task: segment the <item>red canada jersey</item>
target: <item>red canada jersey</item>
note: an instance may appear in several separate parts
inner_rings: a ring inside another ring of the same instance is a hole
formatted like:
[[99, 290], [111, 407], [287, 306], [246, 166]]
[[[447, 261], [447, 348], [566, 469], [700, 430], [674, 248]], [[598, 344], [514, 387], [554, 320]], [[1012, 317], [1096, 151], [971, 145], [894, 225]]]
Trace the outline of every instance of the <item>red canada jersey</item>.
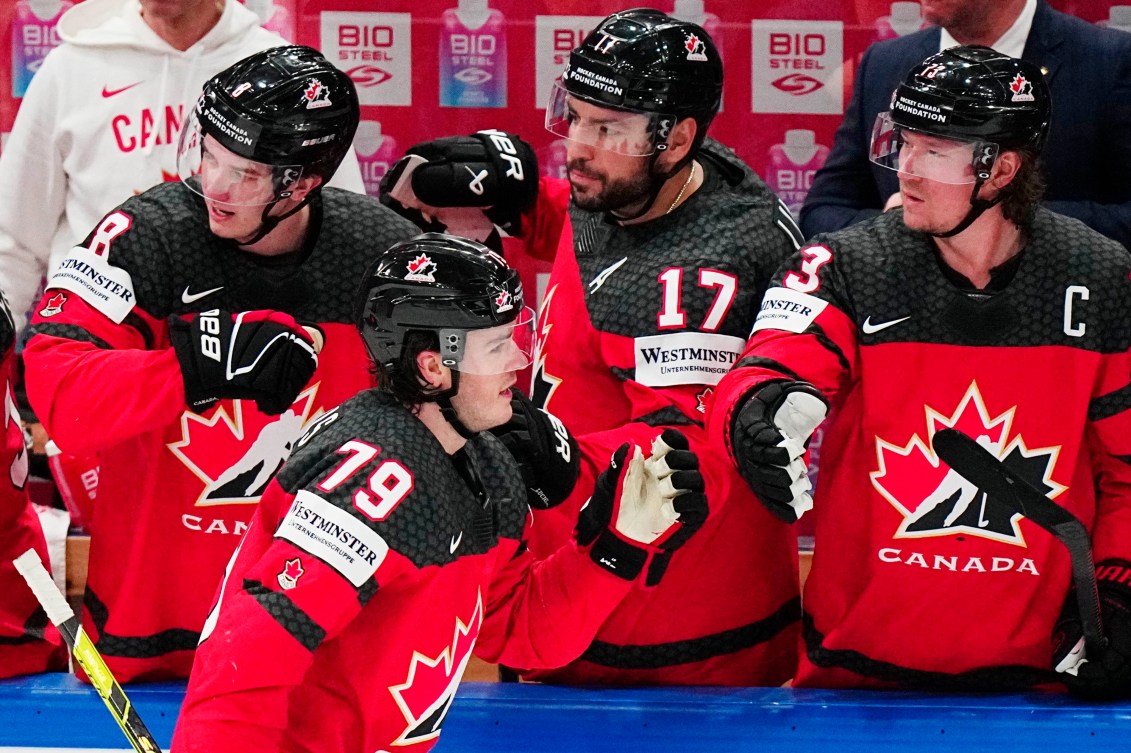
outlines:
[[1120, 245], [1070, 219], [1040, 209], [1025, 230], [1026, 245], [1020, 255], [996, 273], [1013, 275], [978, 292], [945, 267], [929, 236], [906, 229], [900, 210], [816, 240], [781, 270], [764, 299], [751, 342], [735, 369], [718, 386], [710, 418], [713, 437], [728, 434], [736, 404], [747, 391], [770, 379], [801, 379], [817, 385], [834, 408], [821, 453], [815, 503], [815, 554], [804, 597], [805, 656], [795, 682], [799, 686], [893, 686], [978, 690], [1020, 688], [1051, 682], [1052, 631], [1071, 582], [1068, 551], [1052, 536], [965, 481], [935, 455], [931, 436], [942, 427], [953, 427], [981, 441], [994, 455], [1091, 528], [1096, 561], [1131, 555], [1131, 401], [1131, 308], [1131, 258]]
[[[308, 245], [292, 258], [268, 258], [249, 253], [210, 232], [203, 199], [179, 182], [156, 187], [120, 205], [61, 263], [33, 317], [34, 333], [25, 352], [28, 396], [52, 438], [65, 453], [101, 453], [98, 496], [89, 525], [92, 539], [83, 623], [119, 681], [187, 677], [201, 628], [226, 563], [244, 531], [267, 482], [287, 456], [295, 439], [320, 415], [372, 384], [368, 357], [353, 320], [352, 298], [372, 254], [416, 234], [414, 227], [368, 197], [326, 188], [313, 201]], [[252, 400], [222, 400], [200, 415], [186, 407], [180, 364], [169, 340], [168, 319], [213, 309], [229, 311], [276, 309], [321, 326], [326, 338], [314, 376], [287, 412], [277, 416], [261, 413]]]
[[68, 656], [62, 638], [13, 564], [13, 560], [33, 547], [46, 567], [50, 567], [49, 555], [40, 522], [26, 491], [29, 462], [13, 390], [15, 327], [7, 302], [0, 293], [0, 386], [4, 398], [3, 428], [0, 434], [0, 595], [0, 678], [66, 669]]
[[704, 401], [740, 353], [771, 274], [797, 247], [792, 220], [775, 195], [731, 151], [709, 140], [698, 158], [704, 169], [704, 185], [672, 213], [638, 225], [621, 226], [572, 206], [540, 311], [532, 393], [536, 403], [558, 416], [577, 438], [582, 452], [582, 474], [573, 497], [554, 509], [535, 512], [530, 539], [533, 552], [545, 556], [569, 538], [592, 483], [621, 443], [632, 441], [645, 447], [668, 426], [682, 430], [701, 461], [711, 513], [708, 523], [677, 552], [658, 587], [632, 593], [610, 617], [581, 658], [561, 670], [525, 672], [528, 677], [563, 683], [753, 685], [781, 685], [793, 672], [799, 613], [795, 536], [761, 507], [720, 450], [710, 444], [703, 428]]
[[424, 423], [389, 395], [370, 389], [323, 417], [306, 436], [265, 494], [249, 530], [227, 570], [218, 602], [207, 622], [172, 745], [176, 753], [210, 753], [217, 750], [331, 752], [342, 751], [427, 750], [434, 745], [472, 651], [488, 660], [523, 666], [558, 666], [577, 656], [632, 585], [601, 569], [571, 541], [545, 560], [536, 562], [523, 541], [529, 510], [519, 470], [499, 440], [486, 433], [475, 436], [455, 456], [448, 456]]

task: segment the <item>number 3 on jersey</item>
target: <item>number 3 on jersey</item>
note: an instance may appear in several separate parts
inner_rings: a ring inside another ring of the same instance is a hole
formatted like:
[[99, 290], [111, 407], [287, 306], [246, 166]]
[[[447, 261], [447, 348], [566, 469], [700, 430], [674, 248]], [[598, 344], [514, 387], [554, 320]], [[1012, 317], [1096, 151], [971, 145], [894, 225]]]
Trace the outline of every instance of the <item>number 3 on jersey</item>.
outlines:
[[[353, 505], [369, 519], [375, 521], [384, 521], [414, 487], [414, 478], [411, 472], [396, 460], [385, 460], [369, 475], [365, 486], [356, 490], [352, 496]], [[358, 440], [349, 440], [336, 452], [350, 455], [330, 474], [316, 487], [325, 492], [333, 491], [371, 461], [382, 451], [378, 448]]]
[[832, 260], [832, 253], [826, 246], [816, 245], [801, 249], [800, 253], [804, 260], [801, 265], [802, 276], [795, 272], [791, 272], [786, 275], [783, 281], [784, 286], [796, 291], [804, 293], [811, 293], [819, 289], [821, 284], [818, 275], [820, 268]]

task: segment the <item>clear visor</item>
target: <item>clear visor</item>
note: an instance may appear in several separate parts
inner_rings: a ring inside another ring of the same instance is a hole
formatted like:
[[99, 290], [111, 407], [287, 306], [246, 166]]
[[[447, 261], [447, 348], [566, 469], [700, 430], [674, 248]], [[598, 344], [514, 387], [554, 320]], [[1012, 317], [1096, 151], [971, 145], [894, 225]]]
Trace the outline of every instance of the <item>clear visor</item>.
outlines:
[[456, 367], [459, 371], [472, 374], [491, 375], [521, 370], [532, 363], [534, 323], [534, 314], [531, 308], [525, 307], [514, 321], [501, 326], [467, 331], [463, 356]]
[[[657, 151], [657, 136], [660, 142], [665, 142], [668, 134], [663, 132], [677, 121], [674, 116], [625, 112], [610, 109], [591, 104], [568, 93], [559, 80], [554, 82], [546, 112], [545, 128], [555, 135], [590, 146], [629, 156], [647, 156]], [[667, 128], [657, 128], [658, 124], [667, 124]]]
[[870, 161], [880, 166], [903, 174], [948, 184], [973, 184], [980, 178], [985, 179], [997, 156], [998, 146], [990, 142], [975, 142], [954, 140], [904, 128], [892, 122], [889, 111], [878, 114], [873, 129], [869, 154]]
[[177, 176], [194, 192], [217, 203], [235, 206], [263, 206], [290, 195], [290, 189], [302, 176], [303, 170], [301, 165], [269, 165], [240, 156], [225, 147], [213, 136], [204, 134], [195, 107], [190, 113], [180, 136], [177, 158]]

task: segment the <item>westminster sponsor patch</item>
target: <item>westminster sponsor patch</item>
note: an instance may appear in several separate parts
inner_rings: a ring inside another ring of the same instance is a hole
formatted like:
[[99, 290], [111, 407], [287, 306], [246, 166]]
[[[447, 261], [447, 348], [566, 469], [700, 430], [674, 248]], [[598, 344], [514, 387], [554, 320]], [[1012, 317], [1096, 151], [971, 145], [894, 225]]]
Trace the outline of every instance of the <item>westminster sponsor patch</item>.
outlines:
[[361, 587], [375, 572], [387, 555], [389, 547], [383, 538], [360, 521], [310, 491], [300, 490], [296, 495], [294, 502], [275, 533], [276, 537], [288, 540], [301, 549], [317, 557], [340, 573], [356, 587]]
[[745, 341], [741, 338], [727, 335], [693, 332], [684, 332], [634, 338], [635, 362], [635, 381], [647, 386], [668, 386], [690, 384], [716, 384], [731, 367], [744, 347]]
[[93, 252], [82, 246], [76, 246], [60, 264], [48, 282], [47, 289], [64, 289], [73, 292], [117, 324], [121, 323], [133, 308], [136, 302], [131, 276], [126, 270], [109, 265], [104, 256]]
[[774, 329], [798, 333], [805, 331], [829, 303], [806, 293], [802, 293], [782, 287], [771, 287], [766, 293], [751, 333], [766, 329]]

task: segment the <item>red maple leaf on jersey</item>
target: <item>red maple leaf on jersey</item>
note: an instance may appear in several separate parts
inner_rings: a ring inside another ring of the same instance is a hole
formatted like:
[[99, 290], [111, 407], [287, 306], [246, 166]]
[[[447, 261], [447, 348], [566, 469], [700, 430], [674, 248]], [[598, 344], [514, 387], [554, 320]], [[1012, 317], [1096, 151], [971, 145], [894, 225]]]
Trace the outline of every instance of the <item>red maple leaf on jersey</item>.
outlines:
[[997, 503], [939, 459], [929, 440], [939, 428], [954, 428], [974, 438], [999, 459], [1052, 499], [1068, 488], [1051, 480], [1060, 447], [1029, 448], [1021, 435], [1012, 431], [1016, 405], [997, 416], [991, 416], [976, 382], [972, 382], [956, 408], [948, 415], [926, 405], [927, 422], [924, 440], [916, 433], [902, 446], [876, 437], [878, 469], [870, 474], [872, 485], [904, 518], [894, 536], [898, 538], [931, 537], [966, 534], [1023, 546], [1025, 542], [1018, 525], [1021, 517], [1002, 504]]
[[285, 590], [293, 589], [296, 585], [300, 577], [305, 574], [305, 570], [302, 566], [300, 558], [286, 561], [282, 572], [277, 575], [277, 579], [281, 587]]
[[389, 688], [406, 721], [406, 726], [393, 745], [406, 745], [437, 738], [469, 659], [481, 626], [483, 613], [482, 596], [478, 593], [473, 614], [466, 624], [457, 616], [451, 646], [445, 646], [434, 658], [414, 650], [405, 683]]
[[61, 312], [63, 306], [67, 300], [67, 296], [61, 292], [53, 295], [39, 312], [40, 316], [49, 317], [54, 316]]

